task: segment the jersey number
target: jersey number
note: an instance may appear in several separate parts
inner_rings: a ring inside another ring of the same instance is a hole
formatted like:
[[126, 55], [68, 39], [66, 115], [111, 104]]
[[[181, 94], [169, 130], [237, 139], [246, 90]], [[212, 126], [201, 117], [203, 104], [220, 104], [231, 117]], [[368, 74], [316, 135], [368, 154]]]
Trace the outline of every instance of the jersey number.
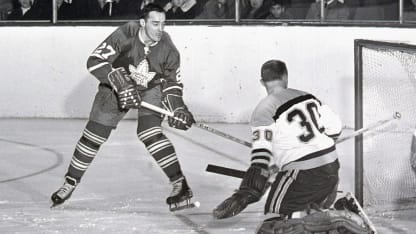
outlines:
[[[317, 116], [319, 115], [317, 111], [317, 106], [316, 104], [312, 102], [313, 103], [308, 103], [306, 107], [308, 113], [304, 113], [301, 109], [295, 109], [292, 111], [287, 115], [287, 119], [289, 122], [293, 122], [295, 117], [297, 116], [301, 119], [300, 120], [299, 124], [307, 131], [303, 134], [298, 136], [299, 139], [303, 142], [307, 142], [311, 140], [311, 139], [315, 137], [314, 129], [317, 129], [321, 134], [324, 130], [324, 128], [319, 128], [319, 126], [317, 120]], [[308, 120], [307, 115], [309, 115], [311, 122]]]
[[[264, 139], [271, 142], [273, 138], [273, 134], [271, 130], [266, 129], [264, 132]], [[253, 133], [253, 141], [256, 141], [260, 139], [260, 134], [261, 134], [259, 130], [255, 130]]]
[[93, 53], [93, 55], [99, 57], [99, 58], [107, 60], [110, 56], [115, 54], [116, 53], [112, 46], [104, 42], [104, 43], [97, 48]]

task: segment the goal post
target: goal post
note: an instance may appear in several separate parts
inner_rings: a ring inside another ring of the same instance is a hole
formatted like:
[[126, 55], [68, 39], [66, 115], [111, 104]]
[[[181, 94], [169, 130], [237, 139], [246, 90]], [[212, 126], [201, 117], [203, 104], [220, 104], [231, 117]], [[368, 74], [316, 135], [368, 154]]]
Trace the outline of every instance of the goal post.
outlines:
[[416, 121], [416, 45], [401, 43], [356, 39], [354, 43], [355, 88], [355, 130], [360, 129], [371, 123], [392, 115], [396, 112], [400, 113], [402, 118], [396, 122], [365, 135], [360, 135], [355, 138], [355, 194], [360, 203], [364, 206], [376, 209], [380, 207], [386, 208], [394, 206], [395, 209], [400, 209], [401, 204], [408, 200], [416, 197], [416, 176], [410, 162], [411, 148], [411, 143]]

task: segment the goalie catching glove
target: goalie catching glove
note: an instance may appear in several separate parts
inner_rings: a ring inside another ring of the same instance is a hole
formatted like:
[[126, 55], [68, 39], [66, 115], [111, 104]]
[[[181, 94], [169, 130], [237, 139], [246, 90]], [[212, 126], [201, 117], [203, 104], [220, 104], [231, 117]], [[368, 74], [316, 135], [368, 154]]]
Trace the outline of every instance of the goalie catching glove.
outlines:
[[108, 79], [113, 89], [116, 93], [118, 99], [119, 107], [124, 110], [132, 108], [139, 108], [141, 103], [141, 98], [138, 89], [139, 86], [136, 83], [127, 73], [123, 67], [121, 67], [114, 70], [108, 74]]
[[249, 204], [254, 203], [260, 200], [267, 188], [267, 184], [270, 174], [266, 164], [254, 164], [249, 167], [243, 178], [240, 186], [238, 190], [230, 197], [225, 200], [219, 205], [214, 209], [213, 214], [214, 218], [221, 219], [228, 218], [236, 215], [246, 208]]
[[162, 81], [162, 92], [163, 96], [162, 98], [162, 102], [165, 108], [173, 113], [173, 116], [168, 116], [168, 122], [169, 126], [174, 127], [181, 130], [186, 130], [190, 128], [195, 121], [193, 116], [184, 103], [182, 96], [182, 85], [178, 83], [170, 83], [166, 81]]

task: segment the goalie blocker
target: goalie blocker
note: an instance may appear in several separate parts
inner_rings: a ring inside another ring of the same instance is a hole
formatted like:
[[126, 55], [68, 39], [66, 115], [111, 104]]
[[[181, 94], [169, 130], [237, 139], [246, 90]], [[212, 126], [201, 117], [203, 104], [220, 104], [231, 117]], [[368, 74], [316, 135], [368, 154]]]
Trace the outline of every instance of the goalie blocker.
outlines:
[[195, 121], [193, 116], [186, 106], [183, 100], [183, 92], [182, 94], [183, 85], [179, 83], [173, 82], [169, 82], [163, 79], [162, 84], [162, 103], [166, 109], [173, 113], [173, 116], [168, 116], [168, 122], [169, 126], [174, 127], [181, 130], [186, 130], [190, 128]]

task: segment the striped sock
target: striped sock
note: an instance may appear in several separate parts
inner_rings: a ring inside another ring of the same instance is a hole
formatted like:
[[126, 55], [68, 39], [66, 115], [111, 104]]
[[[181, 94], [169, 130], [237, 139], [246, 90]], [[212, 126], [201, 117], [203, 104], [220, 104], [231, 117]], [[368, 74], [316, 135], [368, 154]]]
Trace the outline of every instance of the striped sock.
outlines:
[[169, 178], [171, 182], [175, 181], [183, 177], [178, 159], [175, 151], [173, 146], [170, 141], [163, 133], [161, 127], [157, 126], [142, 131], [137, 134], [139, 138], [145, 145], [150, 154], [151, 154], [158, 164]]
[[79, 182], [81, 178], [96, 155], [101, 145], [107, 140], [109, 135], [111, 131], [111, 127], [104, 126], [93, 122], [89, 122], [83, 132], [83, 134], [77, 144], [71, 161], [66, 175], [75, 179]]

